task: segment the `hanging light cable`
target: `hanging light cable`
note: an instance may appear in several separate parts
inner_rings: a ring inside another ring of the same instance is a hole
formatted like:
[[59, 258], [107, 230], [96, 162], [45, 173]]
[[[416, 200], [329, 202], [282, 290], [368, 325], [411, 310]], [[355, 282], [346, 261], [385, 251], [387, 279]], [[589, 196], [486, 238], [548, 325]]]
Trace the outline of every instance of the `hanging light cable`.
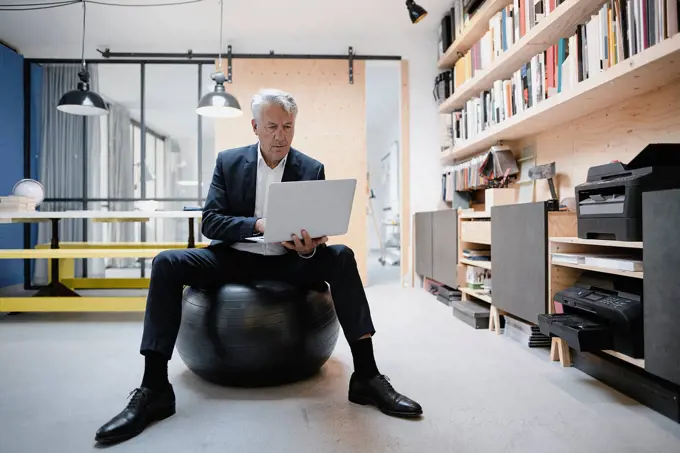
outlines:
[[218, 63], [218, 71], [210, 76], [215, 83], [214, 90], [204, 95], [200, 100], [196, 110], [198, 114], [209, 117], [220, 118], [234, 118], [242, 115], [243, 113], [239, 103], [234, 96], [226, 92], [224, 84], [226, 80], [222, 67], [222, 50], [223, 28], [223, 11], [224, 1], [220, 0], [220, 37]]
[[67, 92], [61, 98], [56, 109], [69, 114], [85, 116], [103, 115], [108, 114], [108, 108], [105, 102], [100, 95], [94, 92], [90, 91], [90, 77], [85, 60], [85, 55], [86, 15], [86, 2], [82, 0], [83, 8], [83, 17], [82, 34], [81, 51], [82, 67], [78, 74], [80, 81], [78, 84], [78, 89]]

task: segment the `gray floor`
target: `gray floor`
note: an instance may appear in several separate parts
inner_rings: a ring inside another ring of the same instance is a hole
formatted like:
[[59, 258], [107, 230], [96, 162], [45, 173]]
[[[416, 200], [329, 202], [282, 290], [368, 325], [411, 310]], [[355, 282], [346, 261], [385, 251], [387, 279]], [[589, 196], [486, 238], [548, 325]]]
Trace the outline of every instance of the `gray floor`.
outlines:
[[368, 286], [372, 286], [390, 284], [398, 284], [400, 279], [400, 265], [383, 264], [379, 263], [380, 252], [375, 250], [371, 250], [368, 255], [367, 262], [367, 274]]
[[[178, 359], [171, 361], [170, 372], [178, 398], [178, 413], [130, 441], [110, 449], [122, 452], [291, 452], [392, 452], [471, 452], [630, 453], [680, 451], [680, 426], [573, 369], [563, 369], [548, 360], [547, 351], [529, 351], [511, 340], [483, 331], [476, 331], [452, 317], [448, 309], [421, 290], [403, 289], [394, 284], [368, 288], [378, 331], [375, 344], [379, 365], [398, 389], [422, 402], [426, 416], [418, 422], [389, 418], [370, 408], [351, 405], [346, 401], [347, 381], [352, 369], [349, 348], [343, 340], [320, 376], [306, 382], [273, 389], [241, 390], [222, 388], [200, 381]], [[94, 450], [93, 435], [98, 426], [123, 407], [127, 393], [140, 381], [142, 360], [136, 352], [141, 331], [140, 315], [62, 315], [28, 314], [0, 319], [0, 453], [47, 452], [79, 453]]]

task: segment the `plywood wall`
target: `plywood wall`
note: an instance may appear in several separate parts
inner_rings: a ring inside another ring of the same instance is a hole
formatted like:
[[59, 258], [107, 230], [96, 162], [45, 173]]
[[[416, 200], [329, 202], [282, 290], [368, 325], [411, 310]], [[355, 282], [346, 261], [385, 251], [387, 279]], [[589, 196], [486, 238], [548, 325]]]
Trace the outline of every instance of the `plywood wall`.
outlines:
[[299, 110], [293, 147], [324, 163], [327, 179], [355, 178], [358, 182], [348, 233], [344, 236], [330, 239], [329, 243], [342, 243], [351, 247], [354, 251], [363, 281], [367, 284], [367, 232], [366, 223], [367, 201], [367, 168], [365, 94], [365, 65], [363, 61], [354, 61], [354, 83], [350, 84], [348, 78], [348, 62], [344, 60], [306, 60], [234, 59], [233, 64], [233, 83], [227, 85], [227, 90], [236, 96], [245, 112], [241, 118], [216, 121], [215, 132], [216, 153], [225, 149], [251, 144], [257, 141], [250, 124], [251, 116], [249, 105], [253, 95], [261, 88], [276, 88], [290, 92], [297, 99]]
[[[627, 101], [573, 121], [560, 127], [521, 140], [511, 145], [518, 153], [524, 148], [535, 149], [538, 165], [555, 161], [558, 174], [556, 183], [559, 198], [574, 197], [574, 186], [586, 181], [588, 168], [615, 160], [619, 160], [626, 163], [649, 143], [680, 143], [680, 83], [675, 83], [655, 91], [631, 98]], [[537, 201], [549, 199], [549, 190], [545, 181], [537, 181], [535, 195]]]

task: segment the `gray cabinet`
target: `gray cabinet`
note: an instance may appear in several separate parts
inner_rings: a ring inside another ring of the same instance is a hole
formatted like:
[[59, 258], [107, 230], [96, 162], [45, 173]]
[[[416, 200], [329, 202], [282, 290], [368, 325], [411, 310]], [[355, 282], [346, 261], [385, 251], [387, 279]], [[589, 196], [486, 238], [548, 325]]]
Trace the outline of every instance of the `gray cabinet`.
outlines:
[[493, 306], [534, 324], [538, 323], [538, 314], [547, 313], [548, 287], [547, 254], [548, 241], [548, 215], [545, 203], [537, 202], [491, 207], [492, 276]]
[[433, 258], [432, 251], [433, 245], [432, 222], [432, 212], [420, 212], [415, 214], [414, 218], [415, 238], [415, 272], [424, 277], [432, 277], [433, 273]]
[[644, 265], [643, 304], [645, 370], [680, 386], [680, 277], [680, 189], [643, 193], [643, 261]]
[[415, 272], [420, 276], [430, 278], [451, 287], [457, 287], [457, 210], [449, 210], [416, 213], [414, 217], [415, 235]]
[[453, 288], [457, 287], [457, 210], [446, 210], [436, 211], [432, 213], [432, 233], [433, 243], [432, 258], [433, 262], [432, 277], [435, 281], [442, 283]]

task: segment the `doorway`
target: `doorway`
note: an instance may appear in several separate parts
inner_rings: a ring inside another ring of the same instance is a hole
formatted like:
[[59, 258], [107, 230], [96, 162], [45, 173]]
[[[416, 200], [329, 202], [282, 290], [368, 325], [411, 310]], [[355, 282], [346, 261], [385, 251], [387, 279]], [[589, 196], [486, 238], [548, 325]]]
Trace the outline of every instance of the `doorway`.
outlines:
[[368, 201], [366, 220], [368, 247], [367, 261], [368, 286], [399, 284], [401, 273], [401, 225], [402, 213], [401, 186], [402, 176], [401, 161], [402, 157], [401, 112], [401, 61], [368, 61], [366, 65], [366, 126]]

